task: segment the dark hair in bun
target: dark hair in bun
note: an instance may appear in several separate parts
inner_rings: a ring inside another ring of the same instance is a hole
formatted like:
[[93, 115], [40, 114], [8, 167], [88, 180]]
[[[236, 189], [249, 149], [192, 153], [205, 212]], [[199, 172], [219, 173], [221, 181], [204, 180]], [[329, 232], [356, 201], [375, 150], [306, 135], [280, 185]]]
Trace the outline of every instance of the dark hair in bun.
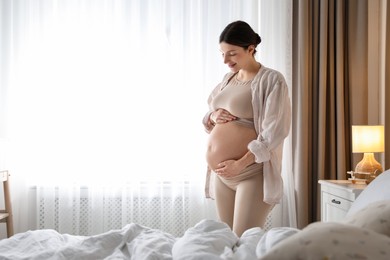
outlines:
[[[219, 43], [224, 42], [229, 44], [238, 46], [242, 47], [246, 49], [251, 45], [256, 46], [261, 43], [261, 37], [251, 28], [249, 24], [243, 21], [236, 21], [227, 25], [220, 35], [219, 39]], [[256, 54], [256, 48], [253, 53]]]

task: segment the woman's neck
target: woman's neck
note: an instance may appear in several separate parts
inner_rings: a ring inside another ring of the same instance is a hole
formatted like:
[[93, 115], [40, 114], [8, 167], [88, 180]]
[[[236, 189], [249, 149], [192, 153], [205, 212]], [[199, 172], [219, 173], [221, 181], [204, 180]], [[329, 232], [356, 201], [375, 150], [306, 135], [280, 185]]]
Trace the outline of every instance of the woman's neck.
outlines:
[[253, 79], [256, 75], [261, 67], [261, 64], [257, 62], [255, 62], [251, 64], [246, 68], [240, 69], [236, 76], [236, 79], [243, 82], [244, 81], [248, 81]]

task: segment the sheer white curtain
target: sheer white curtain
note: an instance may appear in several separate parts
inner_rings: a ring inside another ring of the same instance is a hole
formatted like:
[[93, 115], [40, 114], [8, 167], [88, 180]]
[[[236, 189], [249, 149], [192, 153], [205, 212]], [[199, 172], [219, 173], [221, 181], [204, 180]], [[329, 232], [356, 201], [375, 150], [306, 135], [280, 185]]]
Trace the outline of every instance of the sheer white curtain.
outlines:
[[[259, 59], [264, 65], [278, 70], [282, 72], [290, 89], [290, 96], [291, 98], [292, 75], [292, 0], [261, 0], [259, 7], [259, 33], [262, 37], [261, 47], [259, 51]], [[290, 135], [286, 139], [284, 145], [282, 171], [282, 175], [284, 182], [284, 196], [282, 201], [278, 206], [274, 208], [272, 215], [272, 221], [274, 226], [286, 226], [297, 227], [296, 214], [295, 189], [292, 166], [292, 136], [290, 131]]]
[[[51, 228], [74, 234], [95, 234], [133, 222], [165, 230], [178, 235], [202, 218], [215, 218], [214, 202], [204, 199], [205, 151], [207, 136], [200, 121], [207, 109], [206, 104], [207, 95], [227, 70], [220, 57], [218, 49], [218, 37], [225, 24], [242, 18], [259, 30], [261, 11], [267, 13], [260, 5], [274, 1], [225, 1], [134, 0], [58, 1], [1, 1], [1, 95], [0, 131], [3, 147], [1, 166], [11, 171], [16, 232], [39, 228]], [[264, 56], [273, 61], [273, 53], [264, 51]], [[283, 70], [288, 79], [289, 69]], [[265, 43], [270, 38], [262, 35]]]

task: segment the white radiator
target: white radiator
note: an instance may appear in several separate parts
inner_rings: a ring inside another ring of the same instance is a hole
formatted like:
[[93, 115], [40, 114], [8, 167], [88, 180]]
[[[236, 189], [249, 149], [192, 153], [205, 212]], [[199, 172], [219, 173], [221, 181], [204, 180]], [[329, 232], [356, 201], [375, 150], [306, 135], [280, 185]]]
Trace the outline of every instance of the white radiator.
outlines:
[[[68, 192], [64, 195], [59, 188], [33, 188], [30, 198], [31, 202], [35, 201], [36, 205], [36, 215], [37, 228], [41, 229], [45, 229], [49, 228], [54, 229], [61, 233], [67, 233], [77, 235], [93, 235], [115, 229], [119, 229], [129, 223], [137, 223], [148, 227], [162, 230], [176, 236], [182, 236], [186, 230], [205, 218], [204, 211], [214, 211], [214, 208], [204, 208], [205, 206], [191, 201], [187, 186], [178, 194], [173, 194], [170, 190], [169, 185], [165, 185], [162, 192], [159, 196], [147, 194], [145, 190], [141, 192], [125, 192], [113, 194], [91, 194], [87, 187], [83, 187], [76, 191]], [[270, 214], [265, 225], [265, 231], [272, 227], [272, 214]], [[212, 212], [209, 216], [215, 216]]]
[[31, 202], [35, 201], [36, 205], [36, 214], [37, 228], [42, 229], [49, 228], [54, 229], [60, 232], [81, 235], [91, 235], [107, 231], [113, 229], [119, 229], [129, 223], [137, 223], [149, 227], [163, 230], [177, 236], [181, 236], [188, 227], [193, 226], [198, 220], [202, 219], [201, 213], [202, 209], [191, 208], [189, 196], [187, 187], [178, 194], [173, 194], [166, 185], [160, 195], [155, 195], [147, 194], [146, 190], [137, 193], [127, 190], [113, 194], [91, 194], [87, 187], [82, 187], [79, 191], [63, 194], [59, 188], [33, 188]]

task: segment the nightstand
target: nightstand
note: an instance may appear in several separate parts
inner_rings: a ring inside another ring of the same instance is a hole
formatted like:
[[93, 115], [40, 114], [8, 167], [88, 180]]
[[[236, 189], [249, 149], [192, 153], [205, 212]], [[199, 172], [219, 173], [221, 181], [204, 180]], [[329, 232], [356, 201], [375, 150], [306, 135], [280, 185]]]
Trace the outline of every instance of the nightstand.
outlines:
[[321, 185], [321, 221], [326, 222], [335, 221], [339, 221], [343, 219], [346, 215], [352, 204], [360, 194], [367, 186], [366, 184], [354, 184], [348, 180], [319, 180], [319, 184]]

